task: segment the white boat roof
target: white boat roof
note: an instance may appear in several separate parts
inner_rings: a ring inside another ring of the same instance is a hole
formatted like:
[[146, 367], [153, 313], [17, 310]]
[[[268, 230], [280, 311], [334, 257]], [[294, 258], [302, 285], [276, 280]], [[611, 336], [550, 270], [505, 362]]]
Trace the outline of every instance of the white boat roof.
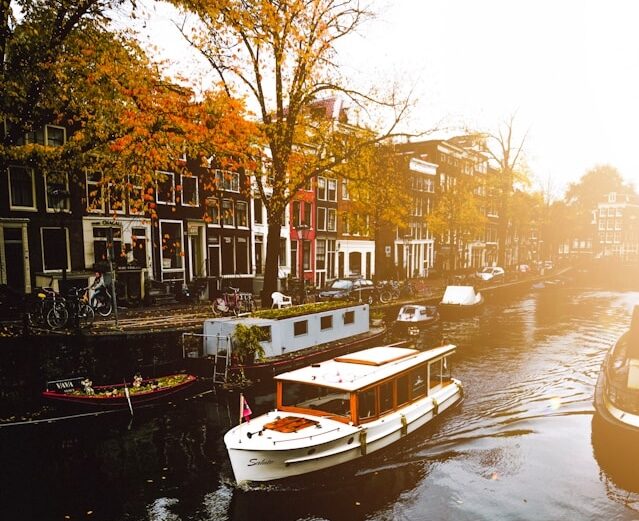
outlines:
[[278, 375], [274, 379], [325, 386], [350, 392], [373, 384], [419, 364], [446, 354], [452, 354], [456, 349], [455, 345], [450, 344], [425, 351], [391, 346], [374, 347], [345, 355], [323, 362]]
[[441, 301], [442, 304], [450, 304], [471, 305], [476, 302], [476, 294], [473, 286], [460, 286], [452, 285], [447, 287]]

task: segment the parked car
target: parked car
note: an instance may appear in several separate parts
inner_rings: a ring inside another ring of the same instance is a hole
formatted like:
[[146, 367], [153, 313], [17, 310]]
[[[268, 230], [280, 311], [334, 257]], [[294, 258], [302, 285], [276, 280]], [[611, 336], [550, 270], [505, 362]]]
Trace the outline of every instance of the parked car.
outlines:
[[494, 266], [496, 267], [485, 267], [483, 268], [475, 274], [476, 277], [484, 281], [491, 281], [501, 279], [503, 279], [505, 275], [505, 272], [503, 268]]
[[317, 300], [321, 301], [332, 300], [350, 300], [366, 302], [371, 303], [377, 300], [377, 289], [371, 280], [357, 277], [350, 277], [337, 279], [333, 281], [325, 288], [319, 291], [317, 295]]

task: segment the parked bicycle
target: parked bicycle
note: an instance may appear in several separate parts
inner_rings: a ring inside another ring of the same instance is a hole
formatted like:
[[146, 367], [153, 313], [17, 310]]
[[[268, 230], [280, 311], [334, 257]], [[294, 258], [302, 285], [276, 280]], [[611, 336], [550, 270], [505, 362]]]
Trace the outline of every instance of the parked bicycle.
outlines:
[[94, 320], [94, 311], [88, 302], [88, 293], [89, 287], [84, 288], [71, 288], [68, 293], [68, 297], [65, 302], [69, 317], [75, 325], [75, 327], [84, 328], [91, 326]]
[[230, 287], [222, 291], [222, 293], [213, 300], [212, 307], [213, 314], [217, 316], [220, 315], [233, 315], [237, 316], [240, 311], [241, 305], [241, 301], [239, 292], [239, 288], [234, 288]]
[[26, 310], [27, 322], [31, 327], [48, 327], [55, 330], [63, 327], [67, 322], [69, 314], [65, 304], [65, 299], [58, 293], [50, 287], [35, 288], [37, 290], [28, 297]]

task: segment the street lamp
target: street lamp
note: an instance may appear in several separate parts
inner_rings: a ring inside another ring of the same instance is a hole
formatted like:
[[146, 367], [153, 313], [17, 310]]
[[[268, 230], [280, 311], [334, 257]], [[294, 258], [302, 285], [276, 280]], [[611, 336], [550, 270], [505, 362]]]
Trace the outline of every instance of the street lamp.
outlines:
[[300, 301], [305, 300], [305, 290], [304, 267], [304, 241], [307, 237], [309, 229], [308, 225], [302, 223], [297, 225], [296, 230], [300, 244], [300, 273], [299, 271], [300, 278], [301, 296]]

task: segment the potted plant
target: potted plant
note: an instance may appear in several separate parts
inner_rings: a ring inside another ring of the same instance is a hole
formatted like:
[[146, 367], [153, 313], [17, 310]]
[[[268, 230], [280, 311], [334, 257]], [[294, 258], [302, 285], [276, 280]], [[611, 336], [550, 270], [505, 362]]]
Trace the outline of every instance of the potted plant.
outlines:
[[373, 326], [379, 327], [383, 325], [384, 320], [384, 316], [383, 312], [378, 310], [375, 310], [370, 312], [370, 324]]

